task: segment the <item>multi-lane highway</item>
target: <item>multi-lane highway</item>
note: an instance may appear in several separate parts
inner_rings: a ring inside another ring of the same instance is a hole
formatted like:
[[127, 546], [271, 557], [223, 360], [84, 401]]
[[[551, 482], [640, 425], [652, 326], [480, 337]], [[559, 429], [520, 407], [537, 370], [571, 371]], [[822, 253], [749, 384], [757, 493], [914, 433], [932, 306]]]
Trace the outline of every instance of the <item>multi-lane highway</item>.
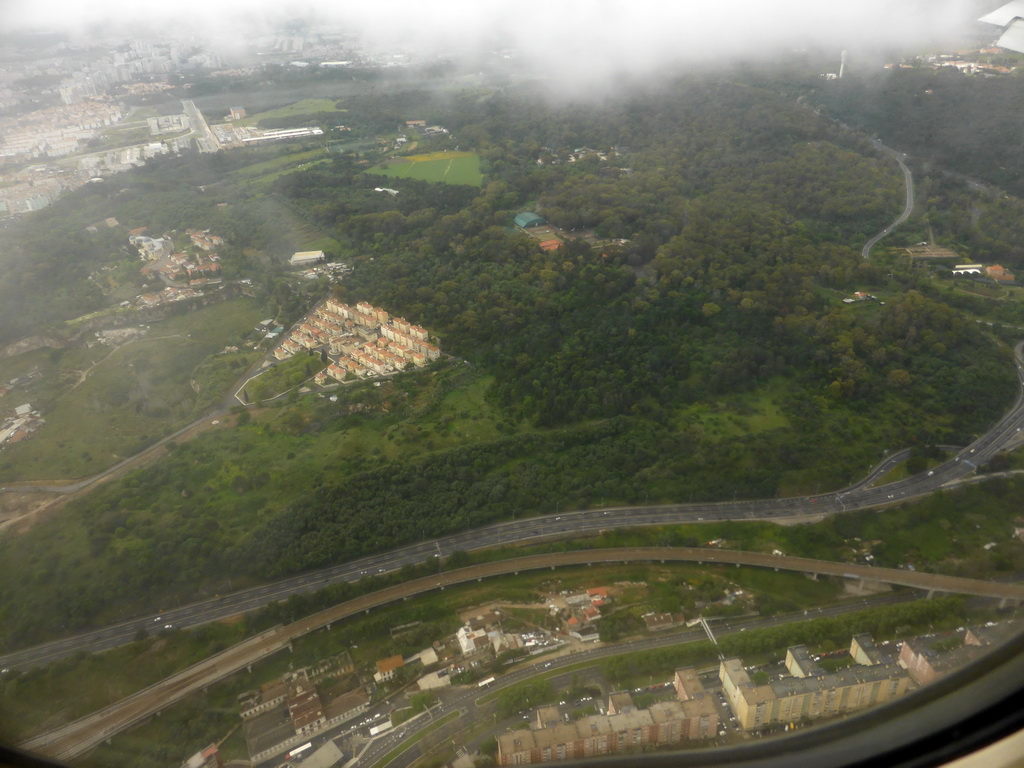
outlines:
[[[192, 627], [250, 611], [295, 594], [313, 591], [331, 583], [352, 582], [460, 551], [527, 543], [552, 538], [592, 535], [607, 529], [731, 520], [814, 519], [841, 512], [885, 506], [926, 495], [959, 482], [999, 452], [1019, 445], [1024, 427], [1024, 399], [1020, 395], [1011, 410], [987, 432], [943, 464], [927, 472], [881, 486], [871, 484], [907, 457], [905, 452], [892, 453], [864, 479], [840, 491], [805, 497], [580, 510], [505, 522], [426, 541], [346, 563], [187, 605], [152, 615], [0, 656], [0, 668], [25, 669], [65, 657], [80, 650], [93, 651], [108, 649], [132, 641], [141, 627], [150, 632], [169, 623], [178, 628]], [[1016, 347], [1016, 368], [1024, 389], [1023, 342]]]
[[220, 143], [214, 134], [200, 111], [192, 100], [182, 100], [182, 107], [184, 112], [189, 118], [191, 126], [191, 135], [195, 140], [199, 151], [205, 153], [218, 152], [221, 148]]

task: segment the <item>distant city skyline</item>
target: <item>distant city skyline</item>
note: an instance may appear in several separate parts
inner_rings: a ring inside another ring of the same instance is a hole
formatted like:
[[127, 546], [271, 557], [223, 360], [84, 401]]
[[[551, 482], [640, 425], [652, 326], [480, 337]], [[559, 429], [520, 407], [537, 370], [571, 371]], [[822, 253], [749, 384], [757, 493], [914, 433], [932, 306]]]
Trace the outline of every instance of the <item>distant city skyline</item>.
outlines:
[[457, 0], [425, 7], [402, 0], [368, 3], [340, 3], [331, 8], [229, 0], [214, 4], [188, 0], [163, 9], [106, 0], [85, 4], [67, 0], [44, 5], [22, 3], [10, 8], [3, 19], [8, 30], [60, 31], [93, 40], [109, 35], [171, 35], [211, 41], [221, 51], [242, 50], [261, 35], [283, 34], [289, 25], [335, 25], [339, 31], [358, 33], [367, 46], [405, 46], [420, 51], [453, 54], [502, 45], [514, 46], [518, 54], [559, 75], [596, 80], [613, 73], [643, 74], [672, 63], [697, 64], [729, 57], [757, 58], [788, 49], [815, 46], [860, 49], [943, 41], [959, 33], [978, 16], [979, 4], [970, 0], [865, 0], [856, 3], [845, 0], [735, 0], [727, 6], [687, 1], [666, 5], [652, 0], [588, 2], [577, 0], [549, 3], [527, 20], [521, 3]]

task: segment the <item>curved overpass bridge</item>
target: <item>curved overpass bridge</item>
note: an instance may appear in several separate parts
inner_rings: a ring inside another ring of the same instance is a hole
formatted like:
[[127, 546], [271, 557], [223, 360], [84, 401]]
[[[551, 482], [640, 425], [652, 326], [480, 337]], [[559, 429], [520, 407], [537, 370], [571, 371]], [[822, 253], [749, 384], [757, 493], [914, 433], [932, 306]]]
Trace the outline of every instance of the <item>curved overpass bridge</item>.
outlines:
[[615, 548], [535, 555], [482, 564], [420, 578], [354, 598], [285, 626], [275, 627], [223, 651], [179, 673], [91, 715], [37, 737], [20, 746], [65, 761], [87, 752], [104, 740], [156, 714], [169, 705], [283, 649], [303, 635], [374, 608], [445, 587], [523, 571], [599, 563], [646, 562], [686, 562], [743, 565], [894, 584], [929, 591], [972, 595], [1019, 601], [1024, 598], [1024, 586], [925, 573], [820, 560], [737, 551], [685, 547], [667, 548]]

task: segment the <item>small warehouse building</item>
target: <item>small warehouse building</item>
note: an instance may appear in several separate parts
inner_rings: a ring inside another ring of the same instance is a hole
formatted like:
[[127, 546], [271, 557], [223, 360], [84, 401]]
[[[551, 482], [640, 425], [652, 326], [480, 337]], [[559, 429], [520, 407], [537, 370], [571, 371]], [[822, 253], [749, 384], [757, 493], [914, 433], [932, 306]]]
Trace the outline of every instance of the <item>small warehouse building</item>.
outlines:
[[290, 266], [303, 266], [318, 263], [324, 260], [325, 256], [323, 250], [317, 251], [296, 252], [290, 257]]

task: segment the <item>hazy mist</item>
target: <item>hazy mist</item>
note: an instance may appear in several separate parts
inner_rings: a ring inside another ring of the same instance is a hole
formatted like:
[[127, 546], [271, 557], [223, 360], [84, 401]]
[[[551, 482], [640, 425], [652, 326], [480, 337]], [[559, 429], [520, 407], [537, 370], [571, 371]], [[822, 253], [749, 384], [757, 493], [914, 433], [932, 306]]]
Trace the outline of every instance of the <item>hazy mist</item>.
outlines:
[[328, 26], [357, 34], [372, 47], [400, 46], [433, 53], [469, 53], [481, 48], [506, 47], [555, 76], [593, 79], [619, 72], [636, 75], [677, 63], [720, 62], [724, 57], [769, 55], [788, 48], [818, 47], [886, 49], [895, 45], [947, 43], [991, 3], [953, 0], [739, 0], [725, 3], [653, 0], [559, 0], [538, 5], [506, 0], [448, 0], [432, 4], [393, 0], [304, 4], [246, 0], [181, 0], [172, 4], [125, 3], [121, 0], [53, 0], [49, 3], [8, 2], [4, 15], [6, 29], [59, 29], [91, 38], [137, 33], [169, 32], [176, 36], [189, 35], [239, 48], [259, 35], [276, 33], [284, 22], [305, 18], [310, 32]]

